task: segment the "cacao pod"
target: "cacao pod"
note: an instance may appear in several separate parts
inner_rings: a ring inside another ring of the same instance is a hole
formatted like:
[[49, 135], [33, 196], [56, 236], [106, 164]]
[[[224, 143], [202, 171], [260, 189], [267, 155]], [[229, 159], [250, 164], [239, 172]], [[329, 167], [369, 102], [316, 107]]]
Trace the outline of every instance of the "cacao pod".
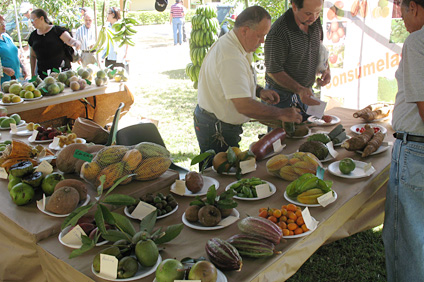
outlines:
[[97, 162], [101, 167], [105, 167], [111, 164], [113, 164], [121, 161], [123, 157], [128, 150], [129, 149], [125, 146], [110, 146], [104, 148], [100, 150], [92, 161], [93, 162]]
[[144, 160], [145, 159], [155, 157], [157, 157], [170, 158], [170, 154], [168, 150], [164, 147], [160, 145], [150, 142], [142, 142], [134, 146], [135, 150], [136, 148], [142, 155]]
[[275, 248], [274, 244], [267, 240], [254, 236], [243, 234], [236, 234], [228, 239], [227, 241], [236, 248], [241, 256], [245, 256], [254, 258], [258, 258], [270, 256], [274, 255], [274, 248]]
[[80, 173], [80, 177], [84, 179], [89, 182], [93, 183], [95, 181], [101, 170], [101, 169], [100, 165], [96, 162], [86, 162], [82, 165]]
[[238, 222], [238, 226], [239, 230], [246, 234], [263, 238], [271, 242], [276, 245], [280, 243], [280, 239], [282, 238], [282, 230], [275, 224], [269, 220], [264, 218], [254, 217], [247, 217]]
[[133, 172], [137, 175], [133, 177], [137, 180], [149, 180], [157, 178], [161, 175], [168, 169], [171, 164], [171, 160], [169, 158], [159, 157], [153, 157], [142, 161], [140, 165]]
[[117, 163], [115, 163], [111, 164], [100, 171], [99, 175], [97, 177], [96, 181], [96, 185], [100, 185], [100, 177], [105, 174], [106, 178], [102, 188], [105, 190], [111, 188], [115, 182], [124, 176], [124, 164], [121, 162]]
[[208, 256], [210, 260], [215, 266], [221, 270], [235, 270], [240, 271], [242, 267], [242, 259], [239, 253], [235, 247], [226, 241], [219, 238], [210, 238], [206, 244], [205, 249]]
[[142, 160], [142, 155], [139, 150], [134, 149], [130, 149], [132, 150], [127, 151], [123, 157], [122, 160], [125, 164], [125, 169], [129, 171], [135, 170]]

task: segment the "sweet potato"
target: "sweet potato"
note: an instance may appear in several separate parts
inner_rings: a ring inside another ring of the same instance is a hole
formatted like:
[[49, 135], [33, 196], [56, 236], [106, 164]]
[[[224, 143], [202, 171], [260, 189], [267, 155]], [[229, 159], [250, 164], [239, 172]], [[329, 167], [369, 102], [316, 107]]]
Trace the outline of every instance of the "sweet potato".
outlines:
[[378, 150], [378, 149], [381, 145], [384, 139], [384, 134], [380, 132], [376, 132], [373, 137], [367, 144], [364, 150], [363, 149], [362, 157], [366, 157]]
[[374, 134], [374, 129], [370, 126], [367, 123], [364, 127], [365, 130], [361, 134], [351, 138], [351, 139], [345, 141], [341, 146], [345, 148], [346, 150], [351, 151], [361, 150], [364, 149], [368, 142], [370, 141]]

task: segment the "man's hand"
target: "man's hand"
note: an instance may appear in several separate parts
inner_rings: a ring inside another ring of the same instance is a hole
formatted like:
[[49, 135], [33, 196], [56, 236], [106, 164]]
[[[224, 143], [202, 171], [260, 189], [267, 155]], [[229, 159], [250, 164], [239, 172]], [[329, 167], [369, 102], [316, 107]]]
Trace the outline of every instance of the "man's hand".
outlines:
[[302, 116], [300, 113], [300, 109], [291, 107], [292, 108], [285, 108], [281, 109], [282, 113], [282, 115], [280, 115], [278, 119], [284, 122], [290, 122], [301, 123], [302, 121]]
[[297, 93], [300, 97], [302, 102], [307, 105], [311, 106], [320, 104], [320, 102], [312, 98], [313, 96], [312, 90], [310, 88], [302, 87], [300, 91]]
[[273, 90], [267, 89], [262, 89], [260, 93], [260, 99], [266, 103], [269, 104], [274, 105], [278, 103], [279, 103], [280, 99], [278, 93]]
[[328, 67], [327, 70], [325, 70], [322, 74], [320, 78], [317, 78], [317, 84], [320, 86], [324, 86], [328, 84], [331, 80], [331, 75], [330, 70]]
[[3, 65], [3, 71], [6, 75], [11, 76], [12, 76], [16, 73], [15, 72], [12, 68], [4, 67]]

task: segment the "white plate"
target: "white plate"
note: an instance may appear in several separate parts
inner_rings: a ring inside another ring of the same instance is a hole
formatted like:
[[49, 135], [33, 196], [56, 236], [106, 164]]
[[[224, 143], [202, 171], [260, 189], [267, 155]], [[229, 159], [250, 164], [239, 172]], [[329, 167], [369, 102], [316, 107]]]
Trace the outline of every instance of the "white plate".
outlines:
[[[49, 143], [49, 147], [51, 150], [55, 150], [57, 151], [61, 150], [67, 146], [68, 145], [64, 145], [64, 147], [60, 147], [58, 144], [56, 147], [51, 146], [54, 144], [52, 142], [50, 145]], [[82, 138], [76, 138], [76, 140], [80, 140], [81, 141], [80, 144], [85, 144], [86, 142], [86, 140]]]
[[[267, 159], [272, 157], [276, 155], [281, 153], [286, 146], [286, 144], [282, 144], [282, 145], [279, 151], [275, 152], [276, 151], [273, 151], [264, 156], [262, 159]], [[254, 143], [251, 143], [249, 147], [249, 151], [251, 151], [251, 147], [257, 142], [252, 142]]]
[[306, 138], [311, 135], [311, 130], [312, 129], [308, 128], [308, 134], [307, 134], [303, 136], [291, 136], [287, 134], [287, 138], [295, 139], [299, 139]]
[[[174, 209], [167, 213], [163, 215], [159, 216], [157, 216], [157, 219], [160, 219], [168, 216], [174, 213], [178, 210], [178, 204]], [[124, 209], [124, 212], [126, 216], [132, 219], [139, 220], [141, 220], [137, 218], [133, 216], [132, 216], [128, 209], [127, 205]]]
[[[311, 230], [310, 230], [306, 232], [300, 234], [288, 236], [283, 236], [283, 238], [289, 239], [294, 238], [298, 238], [306, 236], [312, 233], [315, 229]], [[316, 221], [315, 218], [311, 217], [314, 221]]]
[[[236, 169], [235, 167], [231, 167], [229, 171], [227, 172], [223, 172], [220, 174], [225, 175], [236, 175]], [[213, 166], [212, 165], [212, 170], [217, 173], [217, 172]], [[257, 164], [255, 162], [255, 169], [257, 168]]]
[[371, 175], [376, 171], [374, 167], [372, 166], [365, 173], [364, 168], [367, 164], [367, 163], [359, 161], [354, 160], [356, 167], [350, 174], [343, 174], [339, 169], [339, 165], [340, 161], [338, 161], [331, 163], [328, 167], [328, 171], [334, 175], [344, 178], [360, 178], [367, 177]]
[[[268, 184], [271, 190], [271, 194], [269, 196], [261, 198], [247, 198], [243, 197], [235, 196], [233, 198], [241, 200], [250, 200], [248, 201], [264, 199], [272, 195], [276, 192], [276, 188], [275, 185], [267, 181], [263, 180], [264, 181]], [[237, 183], [239, 181], [237, 181], [230, 183], [225, 189], [225, 191], [229, 190], [232, 185]]]
[[[42, 212], [53, 217], [66, 217], [71, 213], [65, 214], [56, 214], [42, 209], [42, 204], [37, 201], [37, 208]], [[82, 206], [86, 206], [90, 201], [90, 194], [89, 196], [88, 194], [86, 199], [83, 203], [79, 203], [77, 206], [77, 208]], [[47, 197], [46, 200], [46, 205], [47, 203], [49, 197]]]
[[14, 103], [16, 102], [13, 103], [4, 103], [1, 101], [0, 100], [0, 105], [7, 106], [9, 106], [19, 104], [24, 102], [24, 101], [21, 97], [21, 101], [19, 102]]
[[43, 140], [32, 140], [31, 137], [32, 137], [31, 135], [28, 139], [29, 142], [34, 143], [49, 143], [53, 141], [53, 139]]
[[[321, 205], [319, 204], [305, 204], [297, 201], [297, 200], [290, 198], [287, 194], [285, 190], [284, 194], [284, 198], [289, 202], [294, 204], [298, 206], [311, 207], [321, 207]], [[335, 199], [337, 199], [338, 196], [336, 192], [333, 190], [333, 194]]]
[[[386, 151], [391, 147], [388, 145], [385, 146], [381, 145], [376, 151], [370, 154], [370, 155], [374, 155], [382, 153]], [[358, 151], [360, 150], [356, 151], [357, 153], [361, 154], [364, 152], [362, 151]]]
[[[21, 120], [17, 126], [18, 127], [24, 126], [26, 124], [25, 120]], [[9, 130], [11, 129], [9, 125], [9, 127], [1, 127], [0, 125], [0, 130]]]
[[[207, 176], [203, 176], [203, 179], [204, 183], [202, 188], [199, 192], [195, 193], [193, 193], [186, 188], [185, 194], [183, 196], [191, 197], [200, 196], [206, 195], [208, 190], [210, 186], [215, 185], [216, 190], [218, 190], [219, 186], [219, 182], [215, 179], [211, 177]], [[171, 192], [175, 193], [174, 188], [175, 190], [175, 181], [171, 186], [170, 192]]]
[[159, 255], [158, 259], [155, 265], [151, 267], [142, 267], [140, 264], [137, 272], [133, 277], [127, 278], [118, 279], [118, 278], [115, 279], [104, 276], [94, 270], [93, 266], [91, 266], [92, 273], [98, 277], [109, 281], [132, 281], [140, 279], [149, 275], [155, 272], [157, 268], [162, 261], [162, 257]]
[[[59, 233], [58, 238], [61, 244], [67, 247], [74, 249], [78, 249], [82, 246], [82, 242], [80, 245], [68, 244], [62, 241], [63, 236], [64, 236], [70, 231], [73, 226], [68, 226], [65, 228]], [[105, 244], [109, 242], [105, 240], [101, 242], [96, 244], [96, 246], [100, 246]], [[89, 235], [88, 233], [87, 236]]]
[[322, 160], [319, 161], [322, 163], [331, 161], [335, 159], [329, 152], [327, 156], [327, 157]]
[[[228, 282], [228, 281], [224, 273], [222, 272], [217, 268], [217, 278], [216, 282]], [[157, 282], [156, 277], [153, 281], [153, 282]]]
[[38, 96], [40, 97], [30, 98], [24, 98], [23, 97], [24, 101], [31, 101], [38, 100], [44, 97], [42, 96]]
[[12, 135], [25, 136], [31, 136], [33, 133], [33, 131], [30, 131], [26, 129], [22, 130], [18, 130], [16, 133], [12, 133], [12, 131], [8, 132]]
[[[226, 227], [228, 226], [215, 225], [217, 226], [207, 227], [203, 226], [200, 222], [190, 222], [186, 220], [185, 215], [185, 211], [184, 214], [182, 216], [182, 220], [185, 225], [191, 228], [198, 230], [213, 230], [222, 229]], [[234, 208], [231, 214], [229, 215], [239, 218], [240, 215], [238, 211]]]
[[340, 118], [336, 116], [332, 115], [326, 115], [331, 117], [333, 117], [332, 118], [331, 122], [327, 123], [323, 120], [315, 116], [312, 116], [308, 117], [307, 121], [314, 123], [319, 126], [329, 126], [337, 124], [340, 122]]
[[356, 129], [360, 129], [366, 125], [367, 124], [373, 128], [377, 127], [379, 128], [381, 133], [386, 134], [387, 130], [386, 128], [380, 125], [371, 123], [363, 123], [365, 124], [361, 124], [353, 125], [350, 129], [353, 133], [360, 134], [362, 133], [356, 131]]

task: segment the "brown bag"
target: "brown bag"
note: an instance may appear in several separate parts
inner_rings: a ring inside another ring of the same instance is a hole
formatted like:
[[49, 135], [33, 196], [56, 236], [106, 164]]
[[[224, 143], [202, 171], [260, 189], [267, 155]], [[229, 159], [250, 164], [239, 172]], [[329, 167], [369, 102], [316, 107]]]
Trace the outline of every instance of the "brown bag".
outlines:
[[78, 136], [78, 137], [83, 138], [88, 142], [92, 142], [96, 144], [105, 144], [107, 141], [109, 136], [109, 132], [100, 126], [100, 125], [93, 121], [84, 118], [78, 117], [75, 121], [72, 131], [74, 133]]

